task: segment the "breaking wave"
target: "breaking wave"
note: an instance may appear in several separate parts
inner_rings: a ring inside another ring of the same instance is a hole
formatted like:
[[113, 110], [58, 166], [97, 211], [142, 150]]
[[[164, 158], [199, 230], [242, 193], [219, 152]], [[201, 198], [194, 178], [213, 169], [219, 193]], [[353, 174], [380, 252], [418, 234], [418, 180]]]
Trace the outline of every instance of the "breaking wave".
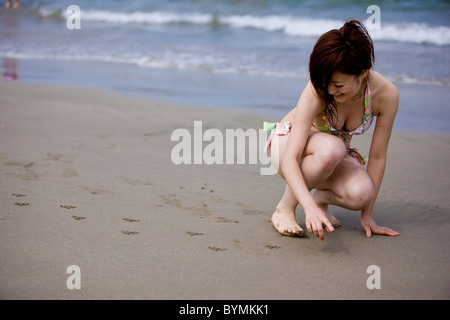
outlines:
[[[287, 15], [268, 15], [264, 16], [248, 15], [223, 15], [211, 13], [184, 13], [162, 12], [139, 12], [125, 13], [102, 10], [86, 10], [81, 12], [82, 21], [116, 24], [145, 24], [150, 25], [183, 24], [210, 26], [220, 26], [232, 28], [250, 28], [270, 32], [280, 32], [293, 37], [317, 37], [331, 29], [339, 28], [343, 24], [343, 20], [317, 19]], [[386, 22], [381, 24], [381, 29], [375, 30], [369, 30], [372, 37], [375, 41], [401, 42], [420, 44], [429, 44], [441, 46], [450, 45], [450, 28], [446, 26], [431, 26], [424, 23], [390, 23]], [[39, 13], [42, 18], [53, 17], [57, 12], [40, 7]], [[63, 10], [58, 11], [62, 18], [68, 18], [68, 13]]]

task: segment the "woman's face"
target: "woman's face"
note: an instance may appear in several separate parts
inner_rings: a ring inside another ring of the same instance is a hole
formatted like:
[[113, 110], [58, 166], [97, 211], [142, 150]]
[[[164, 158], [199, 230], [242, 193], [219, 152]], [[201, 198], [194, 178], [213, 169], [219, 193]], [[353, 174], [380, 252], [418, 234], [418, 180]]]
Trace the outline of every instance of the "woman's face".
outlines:
[[333, 73], [330, 83], [328, 87], [328, 93], [333, 96], [336, 103], [344, 103], [357, 96], [358, 96], [361, 89], [363, 75], [359, 76], [344, 74], [338, 71]]

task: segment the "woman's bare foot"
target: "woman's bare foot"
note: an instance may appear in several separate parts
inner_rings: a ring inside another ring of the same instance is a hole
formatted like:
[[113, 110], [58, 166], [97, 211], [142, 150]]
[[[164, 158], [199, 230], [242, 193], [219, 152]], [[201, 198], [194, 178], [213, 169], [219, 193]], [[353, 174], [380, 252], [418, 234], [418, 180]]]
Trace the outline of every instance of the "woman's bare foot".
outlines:
[[329, 212], [328, 207], [328, 205], [323, 205], [325, 206], [319, 206], [319, 208], [323, 210], [326, 213], [329, 220], [333, 227], [333, 228], [337, 228], [341, 226], [342, 225], [340, 221], [333, 215]]
[[274, 226], [279, 233], [286, 236], [298, 237], [302, 237], [306, 235], [306, 233], [299, 225], [296, 220], [295, 212], [291, 210], [284, 210], [277, 207], [275, 211], [272, 216], [271, 220]]
[[316, 190], [313, 194], [313, 198], [315, 201], [318, 207], [325, 212], [330, 222], [334, 228], [337, 228], [341, 226], [341, 222], [333, 215], [332, 215], [330, 211], [329, 212], [328, 204], [327, 204], [320, 202], [318, 195], [319, 190]]

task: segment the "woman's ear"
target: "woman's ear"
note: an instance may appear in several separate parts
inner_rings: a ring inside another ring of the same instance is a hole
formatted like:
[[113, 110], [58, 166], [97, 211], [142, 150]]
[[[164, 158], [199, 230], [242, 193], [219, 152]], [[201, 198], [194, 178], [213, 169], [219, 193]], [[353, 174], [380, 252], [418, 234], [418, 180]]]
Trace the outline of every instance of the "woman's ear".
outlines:
[[361, 81], [362, 80], [366, 79], [369, 73], [369, 70], [363, 70], [363, 71], [359, 77]]

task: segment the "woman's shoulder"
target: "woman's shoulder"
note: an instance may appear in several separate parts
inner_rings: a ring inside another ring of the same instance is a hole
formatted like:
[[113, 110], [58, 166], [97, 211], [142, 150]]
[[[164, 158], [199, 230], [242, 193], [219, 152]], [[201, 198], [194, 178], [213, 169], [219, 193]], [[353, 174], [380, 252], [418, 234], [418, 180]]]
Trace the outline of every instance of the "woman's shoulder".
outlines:
[[[379, 73], [371, 69], [371, 75], [369, 83], [371, 89], [371, 93], [374, 104], [374, 111], [381, 110], [389, 105], [393, 103], [398, 103], [398, 90], [396, 86], [389, 80]], [[379, 113], [378, 111], [373, 113]]]
[[371, 70], [371, 76], [369, 82], [371, 90], [372, 96], [387, 96], [395, 94], [399, 93], [398, 92], [397, 88], [393, 83], [378, 72]]
[[310, 80], [304, 88], [297, 104], [283, 119], [282, 122], [288, 122], [286, 121], [294, 122], [295, 116], [298, 112], [307, 112], [305, 111], [311, 112], [315, 114], [318, 114], [323, 111], [324, 106], [317, 94]]

